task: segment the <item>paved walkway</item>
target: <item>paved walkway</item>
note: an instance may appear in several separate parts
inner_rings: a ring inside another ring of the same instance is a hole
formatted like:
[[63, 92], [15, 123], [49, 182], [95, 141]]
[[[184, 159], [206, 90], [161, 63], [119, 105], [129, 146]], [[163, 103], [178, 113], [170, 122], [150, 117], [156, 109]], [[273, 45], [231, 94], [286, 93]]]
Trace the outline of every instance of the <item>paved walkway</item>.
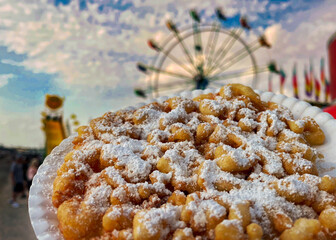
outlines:
[[11, 188], [12, 188], [9, 176], [9, 171], [11, 160], [9, 159], [0, 159], [0, 240], [36, 240], [34, 232], [31, 226], [28, 213], [27, 198], [23, 199], [18, 199], [20, 207], [16, 209], [13, 208], [7, 203], [11, 196]]

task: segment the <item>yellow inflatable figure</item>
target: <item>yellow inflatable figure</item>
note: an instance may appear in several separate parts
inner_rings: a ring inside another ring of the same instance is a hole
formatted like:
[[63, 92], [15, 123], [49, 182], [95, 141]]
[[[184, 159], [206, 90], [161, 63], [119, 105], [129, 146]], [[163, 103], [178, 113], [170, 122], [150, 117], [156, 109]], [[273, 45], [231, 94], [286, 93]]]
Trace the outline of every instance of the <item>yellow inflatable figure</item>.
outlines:
[[64, 99], [56, 95], [51, 95], [47, 94], [45, 100], [45, 111], [41, 112], [43, 126], [42, 128], [45, 133], [46, 141], [46, 146], [45, 146], [47, 156], [52, 151], [54, 147], [58, 146], [62, 141], [62, 140], [66, 138], [66, 133], [65, 128], [63, 122], [63, 108], [62, 110]]

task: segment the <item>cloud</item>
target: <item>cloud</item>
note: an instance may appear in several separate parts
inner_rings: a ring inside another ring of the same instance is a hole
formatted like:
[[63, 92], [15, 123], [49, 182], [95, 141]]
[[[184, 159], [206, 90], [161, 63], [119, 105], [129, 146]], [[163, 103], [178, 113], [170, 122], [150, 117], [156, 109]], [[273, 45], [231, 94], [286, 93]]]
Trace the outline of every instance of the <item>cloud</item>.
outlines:
[[311, 9], [299, 12], [292, 15], [292, 19], [290, 24], [287, 24], [285, 19], [281, 22], [269, 27], [266, 31], [272, 31], [273, 34], [276, 35], [278, 40], [271, 50], [272, 52], [276, 54], [278, 58], [283, 60], [288, 59], [305, 59], [326, 56], [326, 44], [328, 39], [335, 31], [336, 14], [332, 14], [336, 11], [336, 1], [326, 1], [326, 3], [316, 8], [312, 11]]
[[0, 88], [3, 87], [8, 84], [8, 81], [12, 78], [16, 76], [12, 74], [1, 74], [0, 77]]
[[276, 46], [277, 41], [279, 36], [278, 36], [281, 31], [283, 31], [282, 28], [281, 24], [275, 24], [266, 28], [264, 34], [269, 43], [274, 47], [275, 44]]
[[20, 67], [25, 66], [20, 62], [19, 62], [9, 59], [1, 59], [0, 62], [4, 64], [12, 65], [13, 66], [18, 66]]
[[287, 8], [290, 4], [290, 2], [281, 2], [283, 3], [278, 4], [280, 3], [274, 4], [274, 3], [269, 6], [268, 10], [271, 11], [283, 10]]
[[[240, 11], [241, 4], [232, 0], [223, 2], [219, 0], [205, 1], [196, 1], [182, 0], [177, 6], [174, 1], [126, 1], [124, 5], [129, 4], [124, 10], [113, 7], [113, 1], [103, 4], [87, 2], [87, 9], [81, 9], [79, 2], [74, 0], [65, 6], [61, 4], [57, 7], [45, 0], [23, 1], [14, 1], [0, 0], [0, 25], [5, 26], [0, 31], [0, 43], [7, 46], [11, 50], [20, 54], [27, 54], [27, 59], [21, 63], [35, 72], [43, 72], [53, 74], [59, 74], [61, 80], [69, 84], [88, 87], [101, 86], [112, 88], [126, 85], [131, 86], [135, 84], [140, 76], [135, 67], [136, 61], [143, 60], [148, 61], [152, 53], [147, 47], [145, 42], [147, 38], [162, 34], [164, 23], [169, 17], [180, 23], [190, 23], [189, 9], [194, 8], [200, 10], [204, 9], [203, 18], [209, 19], [213, 14], [213, 6], [222, 6], [228, 16], [233, 16]], [[244, 4], [244, 8], [256, 13], [265, 11], [266, 1], [253, 0]]]
[[[138, 83], [143, 76], [136, 70], [135, 63], [140, 60], [148, 63], [153, 55], [144, 42], [149, 38], [154, 38], [162, 41], [168, 33], [164, 26], [165, 21], [169, 18], [182, 25], [190, 24], [189, 9], [194, 8], [202, 12], [202, 18], [209, 20], [213, 15], [213, 8], [221, 5], [228, 16], [233, 16], [238, 13], [248, 13], [250, 19], [257, 19], [259, 13], [264, 13], [269, 10], [283, 9], [288, 8], [288, 4], [284, 3], [268, 6], [268, 1], [224, 1], [219, 0], [205, 1], [191, 1], [187, 0], [179, 1], [178, 7], [173, 0], [166, 1], [140, 0], [123, 2], [122, 6], [116, 7], [114, 1], [97, 1], [93, 3], [86, 2], [87, 8], [81, 9], [78, 1], [73, 0], [67, 5], [61, 5], [55, 6], [46, 0], [22, 1], [14, 1], [0, 0], [0, 23], [3, 27], [0, 31], [0, 42], [14, 52], [28, 55], [25, 61], [18, 63], [35, 72], [42, 72], [59, 75], [58, 81], [60, 85], [74, 86], [78, 89], [88, 87], [92, 89], [121, 88], [131, 88]], [[284, 27], [288, 22], [279, 22], [266, 30], [272, 42], [279, 38], [271, 51], [279, 60], [299, 56], [307, 55], [320, 50], [325, 41], [320, 38], [334, 29], [334, 18], [329, 6], [334, 4], [325, 4], [324, 8], [315, 10], [313, 15], [310, 10], [302, 11], [293, 18], [292, 23], [298, 24], [293, 31], [287, 31]], [[100, 89], [95, 95], [100, 96]], [[6, 62], [10, 64], [17, 64], [12, 62]], [[303, 22], [303, 18], [309, 20]]]

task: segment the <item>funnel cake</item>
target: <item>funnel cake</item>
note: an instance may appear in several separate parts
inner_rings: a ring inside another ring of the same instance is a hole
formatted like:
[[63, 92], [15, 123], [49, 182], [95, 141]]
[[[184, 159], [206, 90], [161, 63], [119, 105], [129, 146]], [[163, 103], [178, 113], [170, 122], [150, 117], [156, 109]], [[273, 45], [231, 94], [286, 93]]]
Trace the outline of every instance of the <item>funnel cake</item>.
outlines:
[[138, 240], [171, 239], [251, 239], [334, 239], [336, 228], [336, 179], [329, 176], [319, 177], [316, 162], [324, 157], [312, 146], [324, 143], [324, 134], [313, 118], [307, 117], [297, 120], [288, 109], [272, 102], [261, 101], [260, 96], [250, 88], [239, 84], [227, 84], [217, 93], [202, 94], [192, 99], [177, 97], [170, 98], [163, 102], [154, 102], [139, 108], [107, 113], [91, 121], [89, 126], [80, 127], [73, 141], [74, 147], [64, 158], [64, 162], [58, 170], [53, 186], [52, 202], [57, 209], [59, 227], [65, 239], [133, 239]]

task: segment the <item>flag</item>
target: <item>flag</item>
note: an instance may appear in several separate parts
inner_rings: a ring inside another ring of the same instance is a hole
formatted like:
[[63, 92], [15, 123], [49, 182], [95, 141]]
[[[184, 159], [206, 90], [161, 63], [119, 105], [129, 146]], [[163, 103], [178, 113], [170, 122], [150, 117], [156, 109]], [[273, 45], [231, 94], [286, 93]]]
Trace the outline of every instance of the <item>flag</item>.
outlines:
[[315, 92], [315, 100], [318, 102], [319, 101], [320, 93], [321, 86], [319, 81], [318, 78], [314, 77], [314, 82], [315, 88], [314, 86]]
[[314, 76], [313, 63], [311, 59], [310, 61], [310, 68], [308, 77], [309, 79], [309, 86], [310, 92], [309, 96], [312, 96], [313, 92]]
[[320, 74], [322, 86], [325, 88], [325, 80], [324, 65], [324, 59], [322, 56], [320, 63]]
[[280, 79], [280, 93], [283, 94], [284, 92], [284, 86], [286, 78], [286, 75], [282, 68], [280, 68], [280, 73], [279, 71]]
[[312, 87], [311, 80], [307, 72], [306, 67], [304, 69], [305, 86], [305, 92], [308, 97], [311, 97], [312, 93]]
[[330, 89], [329, 83], [325, 76], [324, 67], [324, 59], [322, 56], [320, 64], [320, 74], [322, 86], [324, 90], [325, 100], [325, 102], [328, 102], [329, 101]]
[[330, 81], [329, 83], [328, 79], [325, 78], [325, 102], [329, 102], [330, 94]]
[[292, 78], [293, 76], [292, 80], [294, 95], [295, 98], [299, 98], [298, 89], [297, 77], [296, 68], [296, 62], [293, 67], [293, 74]]

